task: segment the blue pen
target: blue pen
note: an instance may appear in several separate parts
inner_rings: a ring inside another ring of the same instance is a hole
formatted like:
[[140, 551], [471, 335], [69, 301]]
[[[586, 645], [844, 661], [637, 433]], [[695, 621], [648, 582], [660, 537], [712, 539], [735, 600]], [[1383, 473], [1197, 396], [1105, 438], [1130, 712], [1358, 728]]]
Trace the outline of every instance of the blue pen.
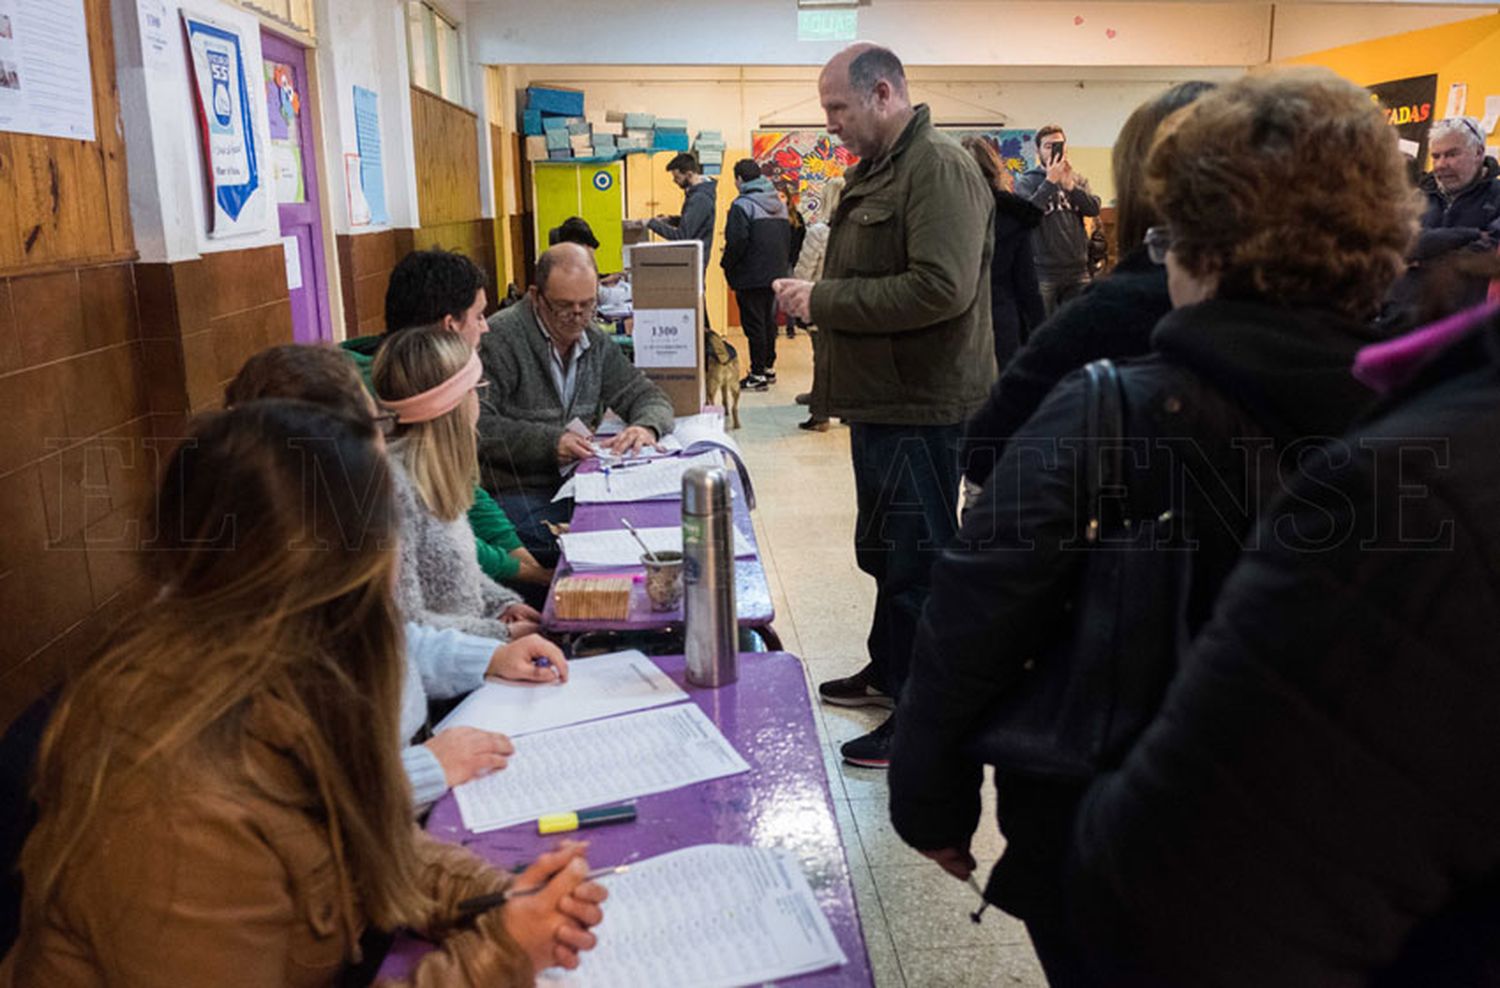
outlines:
[[541, 669], [545, 668], [554, 670], [554, 679], [557, 679], [557, 673], [551, 662], [548, 658], [542, 656], [532, 657], [532, 663], [535, 668]]
[[606, 492], [612, 492], [611, 485], [611, 467], [607, 464], [603, 464], [602, 470], [606, 484]]

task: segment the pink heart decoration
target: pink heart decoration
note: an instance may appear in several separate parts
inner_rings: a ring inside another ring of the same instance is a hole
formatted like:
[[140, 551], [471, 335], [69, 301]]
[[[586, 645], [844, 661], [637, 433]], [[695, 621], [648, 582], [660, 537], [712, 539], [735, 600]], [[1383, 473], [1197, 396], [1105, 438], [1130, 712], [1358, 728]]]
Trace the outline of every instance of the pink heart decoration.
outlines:
[[1080, 15], [1075, 17], [1072, 22], [1077, 26], [1081, 26], [1084, 22], [1084, 18]]
[[1106, 38], [1113, 39], [1117, 36], [1117, 32], [1111, 28], [1106, 30]]

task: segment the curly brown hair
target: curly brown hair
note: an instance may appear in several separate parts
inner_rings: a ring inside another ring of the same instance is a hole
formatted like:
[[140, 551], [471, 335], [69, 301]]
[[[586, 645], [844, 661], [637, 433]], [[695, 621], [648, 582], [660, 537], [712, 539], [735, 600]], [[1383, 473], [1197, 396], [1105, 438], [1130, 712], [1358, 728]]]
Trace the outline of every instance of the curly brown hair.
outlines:
[[1147, 191], [1172, 230], [1172, 252], [1177, 262], [1198, 275], [1217, 274], [1217, 297], [1332, 308], [1359, 318], [1371, 316], [1403, 264], [1403, 256], [1416, 230], [1417, 202], [1395, 134], [1366, 91], [1322, 68], [1295, 68], [1253, 73], [1201, 98], [1171, 120], [1153, 147], [1147, 167]]

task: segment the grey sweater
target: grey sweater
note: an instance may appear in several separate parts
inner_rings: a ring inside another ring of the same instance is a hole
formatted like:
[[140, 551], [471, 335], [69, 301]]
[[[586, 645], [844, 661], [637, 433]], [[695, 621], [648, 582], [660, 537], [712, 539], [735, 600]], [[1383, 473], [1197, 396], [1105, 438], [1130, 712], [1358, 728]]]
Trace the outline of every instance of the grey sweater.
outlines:
[[449, 522], [441, 521], [425, 507], [402, 463], [402, 444], [398, 441], [390, 446], [390, 462], [400, 520], [397, 602], [405, 620], [440, 629], [455, 629], [468, 634], [509, 641], [508, 627], [498, 618], [501, 611], [523, 599], [517, 593], [493, 581], [479, 569], [474, 537], [464, 514]]
[[1100, 215], [1101, 200], [1091, 192], [1087, 180], [1078, 175], [1074, 189], [1067, 191], [1047, 180], [1045, 168], [1034, 167], [1015, 180], [1015, 193], [1045, 211], [1033, 240], [1035, 268], [1041, 282], [1061, 282], [1081, 280], [1088, 276], [1088, 235], [1083, 219]]
[[488, 333], [482, 336], [479, 351], [490, 388], [483, 397], [479, 429], [479, 453], [483, 486], [495, 495], [519, 491], [554, 493], [561, 484], [556, 447], [568, 422], [577, 417], [590, 428], [597, 427], [607, 409], [612, 409], [629, 424], [652, 428], [659, 438], [671, 432], [674, 421], [672, 403], [662, 391], [632, 364], [617, 345], [596, 329], [588, 328], [589, 348], [580, 355], [574, 400], [565, 407], [549, 370], [549, 343], [528, 298], [490, 317]]

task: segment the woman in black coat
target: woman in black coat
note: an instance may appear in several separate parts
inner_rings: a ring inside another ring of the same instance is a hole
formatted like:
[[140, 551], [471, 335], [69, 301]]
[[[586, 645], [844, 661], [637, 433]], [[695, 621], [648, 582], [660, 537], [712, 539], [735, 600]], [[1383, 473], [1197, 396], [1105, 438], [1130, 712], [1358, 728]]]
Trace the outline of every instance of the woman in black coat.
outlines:
[[[1197, 100], [1155, 145], [1147, 169], [1150, 192], [1167, 223], [1147, 239], [1166, 264], [1173, 309], [1151, 335], [1155, 354], [1121, 367], [1126, 438], [1132, 441], [1120, 510], [1137, 531], [1163, 521], [1192, 542], [1185, 618], [1188, 635], [1206, 622], [1221, 586], [1256, 518], [1306, 448], [1345, 431], [1374, 395], [1346, 373], [1357, 351], [1374, 339], [1365, 327], [1399, 266], [1415, 222], [1405, 165], [1381, 113], [1364, 91], [1324, 70], [1296, 69], [1245, 77]], [[976, 864], [968, 849], [978, 818], [982, 766], [964, 755], [964, 745], [1025, 674], [1026, 665], [1087, 615], [1066, 606], [1087, 550], [1073, 441], [1087, 433], [1084, 374], [1066, 378], [1011, 440], [952, 547], [935, 563], [905, 689], [899, 701], [890, 773], [892, 820], [900, 837], [957, 877], [968, 878]], [[985, 898], [1024, 920], [1054, 988], [1094, 983], [1078, 967], [1060, 893], [1068, 832], [1086, 779], [1043, 780], [996, 765], [997, 807], [1007, 846], [985, 889]]]
[[1500, 318], [1490, 306], [1449, 323], [1423, 362], [1360, 359], [1361, 377], [1393, 392], [1381, 411], [1313, 458], [1262, 518], [1254, 549], [1247, 549], [1225, 586], [1212, 621], [1197, 638], [1161, 711], [1119, 770], [1098, 779], [1081, 805], [1073, 840], [1069, 904], [1081, 949], [1097, 967], [1100, 984], [1191, 988], [1492, 986], [1500, 983], [1500, 666], [1500, 515], [1493, 509], [1500, 482]]
[[[1145, 164], [1161, 121], [1215, 87], [1210, 83], [1194, 81], [1177, 84], [1135, 110], [1124, 125], [1114, 147], [1112, 159], [1121, 260], [1111, 272], [1057, 311], [1050, 320], [1030, 322], [1030, 336], [1022, 335], [1020, 351], [1000, 361], [1001, 373], [986, 404], [967, 422], [962, 457], [968, 482], [982, 487], [998, 459], [1007, 439], [1035, 412], [1049, 392], [1063, 377], [1096, 359], [1117, 359], [1149, 353], [1151, 329], [1171, 309], [1165, 269], [1149, 260], [1143, 239], [1147, 230], [1158, 223], [1158, 214], [1145, 193]], [[996, 279], [999, 268], [1001, 218], [997, 199]], [[995, 323], [997, 358], [1001, 347], [1001, 322], [998, 305]]]
[[1043, 210], [1013, 192], [1013, 176], [1004, 166], [993, 144], [984, 138], [971, 136], [963, 139], [962, 145], [970, 151], [994, 192], [996, 207], [994, 233], [994, 252], [991, 265], [991, 292], [992, 326], [997, 369], [1003, 371], [1017, 350], [1045, 317], [1035, 266], [1030, 233], [1040, 222]]

